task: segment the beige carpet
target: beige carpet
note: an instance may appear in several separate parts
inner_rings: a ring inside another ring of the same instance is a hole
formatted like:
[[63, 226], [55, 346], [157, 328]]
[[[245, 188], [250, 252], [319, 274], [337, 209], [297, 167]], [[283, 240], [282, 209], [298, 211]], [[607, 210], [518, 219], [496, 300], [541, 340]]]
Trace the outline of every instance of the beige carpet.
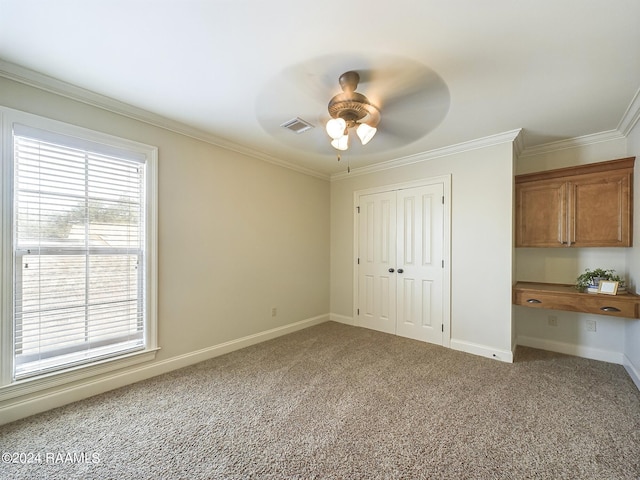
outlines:
[[508, 364], [372, 331], [330, 322], [36, 416], [0, 428], [0, 449], [4, 452], [40, 453], [40, 464], [0, 463], [0, 478], [15, 479], [527, 479], [638, 479], [640, 475], [640, 393], [622, 366], [519, 347], [514, 364]]

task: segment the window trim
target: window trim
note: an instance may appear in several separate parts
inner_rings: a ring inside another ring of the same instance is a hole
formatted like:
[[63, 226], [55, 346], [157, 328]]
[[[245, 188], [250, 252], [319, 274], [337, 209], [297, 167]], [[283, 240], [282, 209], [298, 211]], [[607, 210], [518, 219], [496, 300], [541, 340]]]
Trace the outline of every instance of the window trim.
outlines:
[[[0, 198], [2, 235], [0, 239], [0, 287], [0, 402], [46, 389], [107, 373], [114, 370], [153, 360], [158, 350], [157, 337], [157, 251], [158, 151], [157, 147], [99, 132], [6, 107], [0, 105], [1, 148], [2, 166], [0, 173]], [[16, 381], [12, 380], [13, 350], [13, 252], [13, 146], [13, 127], [14, 123], [103, 144], [133, 152], [146, 158], [146, 175], [145, 179], [146, 243], [147, 260], [145, 264], [145, 298], [146, 302], [145, 349], [133, 352], [126, 352], [121, 355], [26, 378]]]

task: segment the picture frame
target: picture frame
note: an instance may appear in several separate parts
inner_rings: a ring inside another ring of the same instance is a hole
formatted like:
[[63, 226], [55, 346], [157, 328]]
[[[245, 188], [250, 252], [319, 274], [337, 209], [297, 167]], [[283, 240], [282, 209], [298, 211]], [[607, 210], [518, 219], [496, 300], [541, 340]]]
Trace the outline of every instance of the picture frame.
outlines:
[[612, 295], [616, 295], [617, 293], [619, 282], [615, 281], [601, 280], [598, 286], [598, 293], [603, 294]]

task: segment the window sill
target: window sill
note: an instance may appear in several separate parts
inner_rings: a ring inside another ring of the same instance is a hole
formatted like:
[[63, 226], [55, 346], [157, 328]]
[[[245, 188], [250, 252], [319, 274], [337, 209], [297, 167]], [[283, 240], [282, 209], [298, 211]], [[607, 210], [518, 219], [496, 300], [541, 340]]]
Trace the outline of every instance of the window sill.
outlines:
[[17, 381], [11, 384], [0, 387], [0, 403], [15, 398], [20, 397], [85, 379], [102, 375], [113, 371], [154, 360], [160, 348], [155, 348], [132, 353], [122, 356], [67, 369]]

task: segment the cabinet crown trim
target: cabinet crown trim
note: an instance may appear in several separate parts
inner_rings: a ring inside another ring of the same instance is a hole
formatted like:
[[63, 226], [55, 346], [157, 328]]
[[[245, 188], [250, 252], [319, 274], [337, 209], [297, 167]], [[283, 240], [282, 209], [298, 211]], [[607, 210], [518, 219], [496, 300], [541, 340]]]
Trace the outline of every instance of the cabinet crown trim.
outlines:
[[628, 169], [632, 171], [634, 167], [635, 157], [628, 157], [619, 159], [582, 165], [568, 167], [525, 174], [518, 175], [514, 178], [516, 184], [535, 181], [570, 177], [577, 175], [605, 172], [615, 170], [624, 170]]

